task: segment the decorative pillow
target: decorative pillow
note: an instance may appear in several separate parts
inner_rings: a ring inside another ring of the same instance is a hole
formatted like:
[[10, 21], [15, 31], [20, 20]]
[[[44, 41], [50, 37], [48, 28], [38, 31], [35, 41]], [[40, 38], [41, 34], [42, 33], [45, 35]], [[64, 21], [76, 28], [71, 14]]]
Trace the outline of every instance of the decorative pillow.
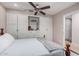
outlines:
[[14, 40], [13, 36], [9, 35], [11, 34], [5, 33], [4, 35], [0, 36], [0, 53], [6, 49], [13, 43], [15, 39]]

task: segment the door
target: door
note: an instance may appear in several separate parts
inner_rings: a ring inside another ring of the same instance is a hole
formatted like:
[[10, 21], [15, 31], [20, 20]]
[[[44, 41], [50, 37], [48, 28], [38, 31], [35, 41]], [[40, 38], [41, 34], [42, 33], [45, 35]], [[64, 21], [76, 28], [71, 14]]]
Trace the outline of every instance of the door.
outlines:
[[18, 38], [17, 31], [17, 15], [16, 14], [8, 13], [7, 14], [7, 22], [6, 29], [7, 33], [9, 33], [14, 36], [14, 38], [18, 39], [16, 38]]
[[22, 14], [23, 15], [19, 14], [18, 17], [18, 38], [21, 39], [26, 38], [28, 34], [28, 17], [27, 16]]

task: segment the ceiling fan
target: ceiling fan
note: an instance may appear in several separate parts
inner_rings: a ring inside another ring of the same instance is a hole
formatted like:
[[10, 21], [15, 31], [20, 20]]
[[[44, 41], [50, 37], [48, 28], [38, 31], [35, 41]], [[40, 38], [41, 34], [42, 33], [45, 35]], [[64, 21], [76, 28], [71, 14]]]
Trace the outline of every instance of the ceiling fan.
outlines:
[[34, 8], [35, 12], [34, 15], [37, 15], [39, 11], [42, 15], [46, 15], [46, 13], [41, 10], [49, 9], [51, 7], [49, 6], [41, 7], [40, 9], [39, 5], [36, 5], [32, 2], [27, 2]]

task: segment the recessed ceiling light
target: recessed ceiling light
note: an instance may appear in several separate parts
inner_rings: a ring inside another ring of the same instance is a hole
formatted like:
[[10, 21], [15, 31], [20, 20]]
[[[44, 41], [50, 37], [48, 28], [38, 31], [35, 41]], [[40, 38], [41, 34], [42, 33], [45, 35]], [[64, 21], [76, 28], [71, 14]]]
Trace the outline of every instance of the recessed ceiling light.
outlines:
[[16, 8], [18, 6], [15, 2], [14, 5]]

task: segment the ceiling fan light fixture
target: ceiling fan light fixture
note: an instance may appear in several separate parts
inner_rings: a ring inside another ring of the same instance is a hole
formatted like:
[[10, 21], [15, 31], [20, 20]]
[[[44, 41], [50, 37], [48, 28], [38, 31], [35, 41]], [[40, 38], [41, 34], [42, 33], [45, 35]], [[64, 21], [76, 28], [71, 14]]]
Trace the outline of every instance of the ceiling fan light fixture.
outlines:
[[41, 10], [49, 9], [51, 7], [49, 6], [45, 6], [40, 8], [38, 4], [34, 5], [36, 4], [33, 4], [33, 2], [29, 2], [29, 4], [33, 7], [36, 12], [35, 11], [34, 15], [38, 15], [37, 14], [39, 11], [42, 15], [46, 15], [46, 13]]
[[39, 8], [39, 6], [40, 5], [36, 4], [36, 7]]

